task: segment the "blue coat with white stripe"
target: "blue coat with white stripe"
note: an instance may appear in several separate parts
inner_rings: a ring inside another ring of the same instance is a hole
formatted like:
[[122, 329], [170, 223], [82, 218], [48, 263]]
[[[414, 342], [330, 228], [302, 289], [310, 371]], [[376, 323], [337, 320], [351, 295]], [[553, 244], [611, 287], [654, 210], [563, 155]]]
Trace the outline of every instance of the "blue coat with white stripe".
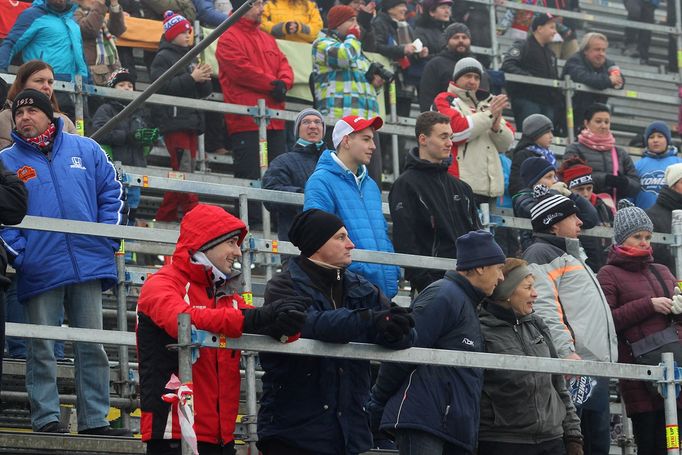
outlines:
[[73, 18], [73, 14], [78, 5], [73, 4], [66, 11], [60, 12], [50, 9], [44, 0], [34, 0], [31, 7], [21, 13], [8, 35], [0, 47], [0, 69], [7, 69], [13, 58], [21, 52], [23, 63], [35, 58], [44, 61], [53, 67], [56, 79], [70, 81], [74, 75], [79, 74], [85, 78], [88, 78], [88, 68], [84, 60], [82, 38], [80, 28]]
[[[15, 132], [11, 133], [15, 144], [0, 153], [0, 160], [7, 170], [15, 172], [24, 183], [28, 192], [28, 208], [27, 215], [112, 224], [126, 224], [126, 209], [122, 187], [114, 167], [98, 144], [90, 139], [63, 132], [63, 123], [61, 119], [54, 119], [57, 130], [49, 160], [36, 146], [27, 142]], [[118, 241], [109, 238], [12, 228], [4, 228], [0, 233], [10, 255], [12, 264], [19, 271], [18, 298], [23, 301], [52, 289], [72, 284], [101, 279], [104, 290], [112, 286], [117, 278], [114, 254], [118, 247]]]
[[[377, 185], [367, 174], [367, 169], [363, 165], [359, 185], [351, 171], [344, 169], [333, 159], [330, 150], [323, 152], [313, 173], [307, 182], [305, 188], [304, 210], [315, 208], [334, 214], [342, 219], [356, 248], [375, 251], [394, 252], [393, 246], [387, 234], [387, 225], [382, 210], [381, 194]], [[378, 287], [389, 298], [393, 298], [398, 292], [399, 266], [364, 263], [354, 261], [348, 270], [361, 275]]]

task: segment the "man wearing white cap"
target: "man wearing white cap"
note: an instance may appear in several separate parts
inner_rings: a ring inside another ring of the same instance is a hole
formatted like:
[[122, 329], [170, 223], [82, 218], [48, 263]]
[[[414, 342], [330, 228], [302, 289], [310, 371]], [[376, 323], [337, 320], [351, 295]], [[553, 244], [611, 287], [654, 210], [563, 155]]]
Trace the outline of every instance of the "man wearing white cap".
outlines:
[[[366, 167], [375, 151], [374, 134], [384, 124], [380, 116], [367, 119], [357, 116], [346, 116], [337, 122], [332, 133], [332, 139], [335, 151], [324, 151], [318, 162], [314, 172], [306, 184], [304, 210], [315, 208], [334, 214], [343, 220], [351, 239], [357, 248], [377, 251], [394, 252], [393, 246], [387, 234], [387, 224], [383, 216], [381, 194], [377, 184], [368, 176]], [[397, 294], [397, 283], [400, 269], [395, 266], [354, 262], [348, 269], [363, 276], [382, 290], [387, 297], [392, 298]]]

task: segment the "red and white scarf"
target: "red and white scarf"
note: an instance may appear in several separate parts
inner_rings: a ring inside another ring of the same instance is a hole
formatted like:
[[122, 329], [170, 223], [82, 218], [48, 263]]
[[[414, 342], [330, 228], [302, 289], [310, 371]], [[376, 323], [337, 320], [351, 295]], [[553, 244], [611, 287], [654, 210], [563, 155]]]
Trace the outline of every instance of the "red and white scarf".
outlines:
[[25, 138], [26, 141], [37, 146], [42, 150], [51, 144], [54, 138], [56, 130], [54, 123], [50, 123], [47, 129], [42, 133], [35, 137], [31, 138]]

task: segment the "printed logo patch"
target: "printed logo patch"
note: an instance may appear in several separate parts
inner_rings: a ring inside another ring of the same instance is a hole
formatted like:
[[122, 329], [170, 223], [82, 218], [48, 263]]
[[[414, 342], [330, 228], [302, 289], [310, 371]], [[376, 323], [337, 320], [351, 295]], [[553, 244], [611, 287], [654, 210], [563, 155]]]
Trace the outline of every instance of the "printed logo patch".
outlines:
[[85, 170], [87, 169], [83, 166], [81, 157], [73, 156], [71, 158], [72, 163], [70, 167], [76, 169], [80, 169]]
[[17, 170], [17, 177], [25, 183], [32, 179], [37, 177], [37, 173], [36, 173], [35, 169], [29, 166], [23, 166], [23, 167]]

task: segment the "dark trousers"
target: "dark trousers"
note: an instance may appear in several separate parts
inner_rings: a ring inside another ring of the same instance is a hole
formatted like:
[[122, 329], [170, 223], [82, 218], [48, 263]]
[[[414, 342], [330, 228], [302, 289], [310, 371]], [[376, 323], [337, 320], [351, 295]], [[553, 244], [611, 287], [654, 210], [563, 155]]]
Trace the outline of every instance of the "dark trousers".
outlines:
[[637, 447], [637, 455], [665, 455], [667, 452], [665, 430], [665, 415], [663, 409], [652, 412], [639, 413], [631, 416], [634, 436]]
[[[627, 0], [624, 2], [628, 13], [627, 19], [629, 20], [650, 23], [654, 23], [654, 15], [655, 7], [649, 2], [642, 0]], [[638, 52], [641, 58], [646, 58], [650, 45], [652, 33], [650, 30], [646, 30], [628, 27], [625, 31], [625, 37], [626, 45], [636, 43]]]
[[470, 452], [455, 446], [432, 434], [427, 432], [414, 430], [400, 430], [395, 431], [396, 441], [398, 445], [400, 455], [470, 455]]
[[315, 453], [292, 446], [282, 441], [278, 440], [268, 440], [259, 443], [258, 445], [259, 449], [263, 455], [316, 455]]
[[566, 453], [564, 443], [562, 438], [552, 440], [536, 444], [528, 444], [510, 443], [490, 441], [479, 441], [478, 455], [563, 455]]
[[[181, 444], [179, 440], [151, 440], [147, 442], [146, 451], [147, 455], [182, 455]], [[202, 455], [235, 455], [236, 453], [233, 442], [232, 442], [225, 446], [221, 446], [202, 442], [198, 442], [198, 452]]]
[[577, 411], [581, 421], [581, 428], [584, 444], [584, 455], [608, 455], [610, 451], [610, 416], [609, 401], [608, 378], [596, 378], [597, 384], [593, 389], [589, 398], [586, 403], [581, 406], [577, 406]]

